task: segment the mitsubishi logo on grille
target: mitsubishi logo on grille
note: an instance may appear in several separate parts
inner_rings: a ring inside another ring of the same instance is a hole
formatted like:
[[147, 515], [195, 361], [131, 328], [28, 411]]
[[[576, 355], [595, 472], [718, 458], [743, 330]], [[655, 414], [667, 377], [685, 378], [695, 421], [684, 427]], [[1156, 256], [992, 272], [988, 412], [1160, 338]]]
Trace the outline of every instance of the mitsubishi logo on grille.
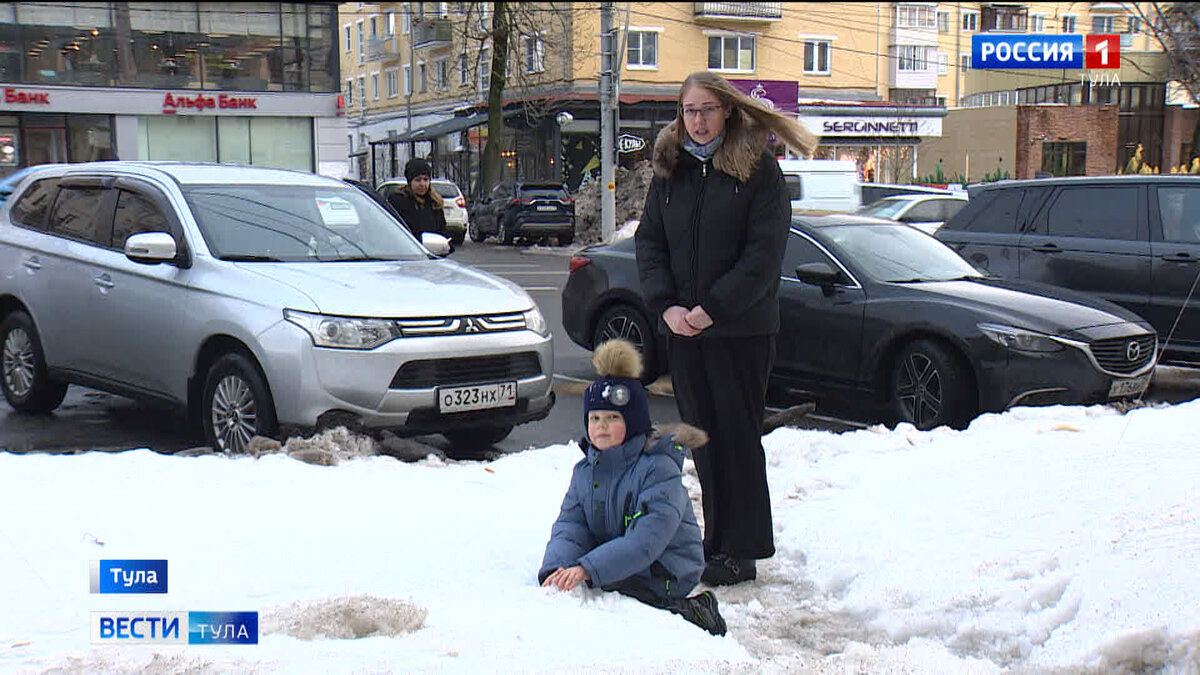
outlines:
[[1141, 354], [1141, 346], [1136, 340], [1132, 340], [1127, 343], [1126, 350], [1126, 355], [1129, 362], [1136, 362], [1139, 358]]
[[481, 324], [480, 320], [474, 317], [466, 317], [464, 320], [465, 326], [464, 333], [474, 333], [483, 332], [484, 328]]

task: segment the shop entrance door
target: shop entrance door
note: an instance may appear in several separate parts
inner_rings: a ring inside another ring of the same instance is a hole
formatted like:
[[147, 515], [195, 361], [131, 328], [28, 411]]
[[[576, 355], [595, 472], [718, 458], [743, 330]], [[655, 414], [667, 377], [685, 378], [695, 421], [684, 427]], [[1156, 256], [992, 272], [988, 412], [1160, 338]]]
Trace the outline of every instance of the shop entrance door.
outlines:
[[64, 163], [68, 160], [66, 127], [34, 127], [26, 126], [24, 130], [24, 143], [25, 165], [29, 166], [50, 163]]

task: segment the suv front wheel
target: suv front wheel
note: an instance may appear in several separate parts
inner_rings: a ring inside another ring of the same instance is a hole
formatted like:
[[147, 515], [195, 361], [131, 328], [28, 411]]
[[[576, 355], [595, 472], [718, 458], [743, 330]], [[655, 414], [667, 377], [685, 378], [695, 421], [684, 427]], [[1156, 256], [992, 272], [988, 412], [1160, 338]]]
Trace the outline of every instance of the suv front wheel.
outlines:
[[244, 452], [249, 441], [256, 435], [270, 437], [277, 433], [277, 421], [272, 399], [265, 382], [255, 365], [243, 355], [231, 352], [216, 360], [210, 368], [206, 377], [201, 404], [203, 429], [207, 440], [215, 450], [230, 454]]
[[69, 384], [50, 380], [38, 333], [30, 316], [22, 311], [15, 311], [8, 315], [0, 325], [0, 349], [2, 353], [2, 370], [0, 381], [6, 401], [17, 411], [32, 413], [47, 413], [59, 407], [66, 395]]

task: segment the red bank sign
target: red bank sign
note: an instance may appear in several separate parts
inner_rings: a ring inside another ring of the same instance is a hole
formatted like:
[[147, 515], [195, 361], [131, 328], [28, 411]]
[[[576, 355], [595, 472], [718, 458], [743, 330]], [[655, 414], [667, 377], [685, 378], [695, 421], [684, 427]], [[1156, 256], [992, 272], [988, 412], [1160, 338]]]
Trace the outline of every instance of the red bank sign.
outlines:
[[164, 97], [162, 108], [164, 114], [173, 114], [181, 110], [188, 110], [203, 111], [207, 109], [257, 109], [257, 97], [241, 97], [222, 94], [214, 97], [202, 94], [190, 95], [174, 95], [168, 92]]
[[45, 92], [32, 92], [9, 88], [4, 88], [4, 103], [29, 104], [50, 105], [49, 93]]

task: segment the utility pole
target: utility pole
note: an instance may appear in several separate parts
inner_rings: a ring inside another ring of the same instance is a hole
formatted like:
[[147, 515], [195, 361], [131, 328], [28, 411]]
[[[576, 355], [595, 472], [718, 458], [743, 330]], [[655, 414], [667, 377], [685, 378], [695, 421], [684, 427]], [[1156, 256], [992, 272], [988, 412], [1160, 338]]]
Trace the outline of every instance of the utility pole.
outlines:
[[[406, 89], [406, 133], [410, 135], [408, 145], [409, 149], [408, 156], [411, 160], [415, 155], [415, 145], [411, 138], [412, 126], [412, 97], [415, 87], [416, 65], [414, 61], [415, 57], [415, 50], [414, 46], [415, 34], [417, 28], [415, 18], [412, 13], [413, 3], [408, 3], [404, 10], [408, 19], [409, 32], [408, 33], [409, 61], [408, 77], [405, 83]], [[393, 145], [393, 156], [395, 150]]]
[[615, 233], [615, 181], [614, 162], [615, 134], [612, 110], [612, 97], [616, 62], [614, 50], [613, 21], [613, 2], [602, 2], [601, 7], [601, 72], [599, 96], [601, 137], [600, 141], [601, 181], [602, 185], [601, 214], [602, 234], [604, 242], [610, 241]]

